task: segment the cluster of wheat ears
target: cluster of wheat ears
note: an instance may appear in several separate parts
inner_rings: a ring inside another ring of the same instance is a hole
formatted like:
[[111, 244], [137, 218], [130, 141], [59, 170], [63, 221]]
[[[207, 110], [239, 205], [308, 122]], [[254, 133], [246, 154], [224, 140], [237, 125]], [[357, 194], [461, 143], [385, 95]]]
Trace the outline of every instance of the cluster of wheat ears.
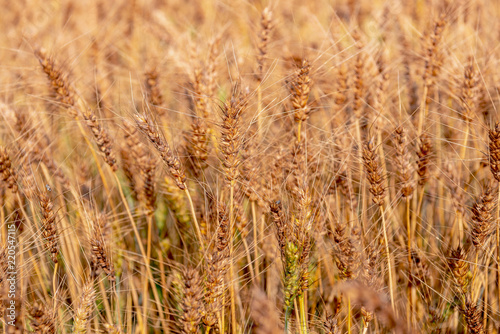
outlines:
[[500, 115], [496, 112], [500, 102], [500, 3], [496, 0], [267, 1], [193, 0], [77, 1], [3, 0], [0, 43], [0, 328], [6, 333], [301, 333], [495, 333], [500, 325]]

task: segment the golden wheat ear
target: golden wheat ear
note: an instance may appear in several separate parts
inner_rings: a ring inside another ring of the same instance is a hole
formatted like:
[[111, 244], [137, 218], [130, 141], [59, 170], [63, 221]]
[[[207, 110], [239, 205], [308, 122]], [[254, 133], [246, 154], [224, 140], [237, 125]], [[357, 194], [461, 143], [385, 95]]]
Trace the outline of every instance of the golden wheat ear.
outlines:
[[294, 120], [297, 124], [297, 140], [300, 144], [301, 140], [302, 123], [306, 121], [309, 117], [311, 110], [310, 106], [308, 105], [309, 95], [311, 90], [312, 82], [310, 75], [311, 70], [311, 66], [308, 60], [303, 60], [301, 65], [290, 84], [291, 98], [291, 102], [293, 109]]
[[42, 221], [42, 234], [45, 241], [45, 245], [46, 249], [50, 252], [52, 261], [57, 264], [58, 262], [59, 247], [58, 232], [56, 221], [56, 215], [53, 206], [53, 202], [49, 195], [49, 191], [43, 191], [38, 194], [39, 203], [41, 209]]
[[219, 328], [224, 328], [224, 324], [219, 322], [218, 313], [226, 307], [223, 303], [226, 293], [226, 288], [224, 278], [228, 271], [231, 258], [229, 243], [232, 242], [229, 232], [230, 227], [229, 216], [226, 206], [221, 203], [216, 203], [217, 214], [212, 218], [216, 220], [213, 224], [217, 226], [215, 245], [214, 249], [208, 255], [205, 267], [205, 292], [204, 296], [205, 304], [205, 314], [202, 320], [207, 327], [215, 328], [218, 324]]
[[[145, 74], [145, 83], [147, 94], [148, 102], [152, 105], [156, 107], [163, 105], [163, 98], [159, 84], [159, 74], [156, 68], [148, 70]], [[163, 112], [160, 112], [160, 116], [161, 114]]]
[[403, 199], [407, 201], [412, 198], [415, 184], [414, 175], [414, 167], [412, 163], [412, 159], [409, 150], [407, 142], [407, 137], [405, 129], [401, 126], [400, 126], [395, 129], [395, 141], [396, 155], [394, 159], [397, 170], [399, 180], [398, 185], [398, 191]]
[[477, 87], [478, 81], [477, 76], [474, 65], [474, 58], [471, 56], [469, 56], [464, 71], [463, 79], [462, 90], [460, 98], [460, 102], [461, 106], [460, 115], [465, 122], [470, 122], [477, 117], [476, 112], [477, 91]]
[[142, 190], [144, 206], [146, 210], [146, 214], [152, 216], [154, 213], [156, 205], [156, 193], [155, 189], [156, 177], [156, 160], [151, 156], [147, 156], [141, 164], [140, 166], [140, 170], [142, 178], [143, 189]]
[[376, 150], [376, 147], [372, 139], [364, 144], [362, 153], [364, 168], [365, 166], [366, 176], [370, 184], [369, 190], [373, 197], [373, 202], [381, 207], [384, 203], [384, 199], [386, 194], [385, 189], [383, 183], [384, 179], [383, 178], [382, 171]]
[[209, 129], [207, 127], [205, 121], [198, 117], [194, 117], [191, 123], [191, 129], [186, 137], [187, 141], [186, 148], [189, 158], [189, 165], [193, 176], [198, 177], [202, 177], [204, 171], [208, 166], [207, 161], [209, 157], [210, 147]]
[[332, 314], [327, 316], [323, 323], [325, 334], [341, 334], [341, 326], [339, 326], [337, 316]]
[[90, 243], [92, 255], [92, 266], [94, 269], [92, 273], [93, 278], [98, 277], [98, 271], [95, 269], [101, 269], [108, 277], [111, 282], [115, 282], [115, 271], [111, 256], [109, 249], [109, 245], [105, 236], [106, 222], [106, 217], [100, 216], [93, 219], [92, 226], [92, 233], [90, 239]]
[[74, 89], [70, 83], [67, 74], [58, 66], [53, 58], [48, 56], [45, 50], [41, 48], [37, 48], [34, 52], [37, 59], [38, 59], [43, 71], [46, 75], [51, 89], [60, 103], [65, 107], [66, 107], [71, 116], [76, 118], [78, 115], [77, 109], [75, 109], [75, 104], [76, 98]]
[[31, 318], [30, 325], [35, 333], [54, 334], [56, 333], [57, 326], [56, 325], [56, 317], [52, 309], [43, 305], [43, 304], [36, 303], [32, 305], [28, 305], [27, 309], [28, 313]]
[[266, 58], [268, 51], [268, 45], [271, 33], [274, 26], [273, 17], [273, 12], [267, 7], [261, 12], [261, 28], [259, 36], [259, 41], [257, 47], [258, 51], [257, 60], [257, 65], [256, 78], [259, 83], [262, 82], [264, 73]]
[[420, 141], [417, 153], [418, 158], [417, 161], [417, 172], [419, 176], [419, 180], [418, 182], [421, 186], [425, 185], [430, 176], [430, 171], [429, 173], [432, 150], [432, 145], [428, 134], [424, 133], [420, 137]]
[[474, 302], [469, 299], [467, 299], [464, 306], [462, 310], [466, 323], [467, 323], [468, 333], [475, 334], [481, 334], [485, 333], [483, 326], [482, 319], [481, 308], [477, 306], [475, 302]]
[[94, 111], [88, 108], [81, 112], [86, 124], [90, 130], [97, 145], [99, 149], [104, 156], [105, 162], [109, 165], [113, 172], [117, 171], [118, 167], [116, 163], [116, 158], [115, 153], [112, 147], [112, 141], [110, 136], [108, 130], [103, 127], [98, 121]]
[[94, 283], [91, 279], [83, 286], [80, 298], [79, 303], [75, 311], [73, 319], [74, 322], [73, 327], [73, 333], [83, 334], [87, 333], [87, 331], [91, 318], [94, 308], [94, 303], [96, 298], [96, 294], [94, 288]]
[[12, 191], [12, 192], [16, 193], [18, 189], [17, 180], [17, 174], [12, 166], [12, 162], [10, 157], [6, 148], [0, 145], [0, 174], [2, 179]]
[[472, 242], [477, 249], [483, 249], [483, 247], [487, 245], [487, 241], [495, 229], [493, 216], [497, 198], [497, 188], [491, 184], [487, 184], [480, 197], [477, 199], [472, 208], [471, 227], [471, 236]]
[[465, 294], [469, 291], [470, 285], [470, 279], [469, 275], [470, 267], [469, 263], [467, 259], [467, 254], [465, 250], [461, 247], [456, 248], [451, 250], [448, 261], [448, 265], [452, 275], [454, 281], [454, 285], [457, 291], [462, 292], [460, 293]]
[[182, 299], [180, 304], [181, 308], [180, 317], [180, 324], [179, 328], [183, 333], [190, 334], [195, 334], [199, 332], [199, 325], [204, 314], [203, 293], [203, 287], [201, 278], [197, 270], [193, 268], [186, 268], [182, 275], [183, 280], [182, 289]]
[[144, 133], [159, 153], [163, 161], [167, 166], [171, 176], [174, 178], [178, 187], [182, 190], [186, 189], [186, 177], [180, 162], [171, 149], [169, 145], [159, 131], [158, 127], [157, 127], [147, 115], [135, 115], [135, 116], [137, 128]]
[[243, 148], [242, 115], [247, 110], [248, 96], [236, 87], [233, 90], [235, 94], [228, 99], [222, 108], [222, 122], [220, 128], [221, 135], [219, 145], [222, 160], [222, 164], [224, 168], [226, 180], [232, 184], [239, 178], [239, 167], [241, 163], [240, 152]]
[[500, 122], [498, 122], [493, 129], [489, 129], [489, 163], [491, 172], [493, 176], [496, 180], [500, 182]]

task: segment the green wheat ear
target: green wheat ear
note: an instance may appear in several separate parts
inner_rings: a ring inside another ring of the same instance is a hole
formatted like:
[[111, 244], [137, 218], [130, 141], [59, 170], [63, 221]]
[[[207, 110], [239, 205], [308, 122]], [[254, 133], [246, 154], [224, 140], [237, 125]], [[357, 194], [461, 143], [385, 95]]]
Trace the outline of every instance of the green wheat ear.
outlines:
[[[284, 303], [285, 317], [286, 315], [287, 320], [293, 308], [293, 304], [299, 290], [300, 267], [298, 261], [300, 256], [298, 247], [292, 242], [288, 242], [286, 246], [285, 253], [285, 267], [284, 290], [285, 294]], [[286, 322], [285, 326], [289, 325]]]

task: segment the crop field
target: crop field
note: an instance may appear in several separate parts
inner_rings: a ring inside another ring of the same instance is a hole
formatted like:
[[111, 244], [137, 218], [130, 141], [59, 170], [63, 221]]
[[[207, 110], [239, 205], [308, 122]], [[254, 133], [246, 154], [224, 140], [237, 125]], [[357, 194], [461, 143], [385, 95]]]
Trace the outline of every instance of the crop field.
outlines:
[[128, 333], [244, 334], [495, 333], [500, 331], [500, 100], [500, 0], [288, 0], [116, 0], [31, 0], [1, 1], [0, 46], [0, 333]]

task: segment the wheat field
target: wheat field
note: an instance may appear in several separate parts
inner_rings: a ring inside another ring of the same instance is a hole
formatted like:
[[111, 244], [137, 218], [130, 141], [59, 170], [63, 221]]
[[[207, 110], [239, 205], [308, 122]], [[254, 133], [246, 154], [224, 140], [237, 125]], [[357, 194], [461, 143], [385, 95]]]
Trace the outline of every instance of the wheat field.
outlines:
[[500, 2], [496, 0], [340, 0], [336, 1], [228, 0], [82, 0], [3, 0], [0, 24], [0, 333], [255, 333], [259, 334], [422, 333], [495, 333], [500, 331], [500, 117]]

